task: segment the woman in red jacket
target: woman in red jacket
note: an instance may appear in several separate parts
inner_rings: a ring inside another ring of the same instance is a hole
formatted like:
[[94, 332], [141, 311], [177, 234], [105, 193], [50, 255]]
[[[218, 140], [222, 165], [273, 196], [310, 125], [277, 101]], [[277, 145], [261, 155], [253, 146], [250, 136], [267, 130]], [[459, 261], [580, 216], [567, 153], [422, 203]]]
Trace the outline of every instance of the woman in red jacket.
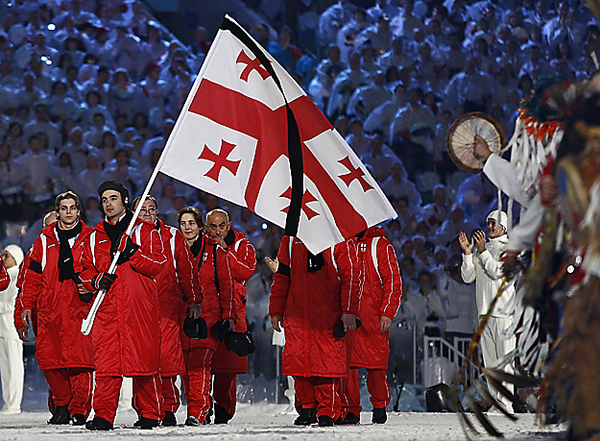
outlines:
[[357, 248], [359, 264], [362, 268], [362, 291], [358, 315], [362, 323], [361, 327], [347, 336], [350, 355], [350, 366], [347, 387], [349, 406], [344, 420], [344, 424], [358, 424], [361, 412], [358, 367], [367, 368], [367, 385], [373, 407], [372, 422], [384, 424], [387, 419], [385, 407], [390, 403], [390, 391], [386, 375], [390, 350], [389, 345], [389, 329], [399, 307], [402, 291], [402, 285], [398, 263], [394, 248], [384, 236], [382, 228], [372, 227], [357, 236], [358, 240]]
[[36, 358], [51, 390], [51, 400], [55, 405], [49, 424], [68, 424], [83, 425], [91, 409], [92, 383], [94, 364], [92, 340], [80, 332], [81, 322], [86, 316], [90, 307], [91, 293], [80, 297], [78, 287], [82, 283], [75, 271], [74, 262], [78, 262], [83, 249], [82, 245], [93, 230], [80, 220], [81, 204], [77, 195], [69, 191], [57, 196], [55, 203], [58, 220], [42, 230], [28, 255], [27, 266], [22, 274], [22, 290], [17, 301], [21, 310], [21, 326], [29, 327], [29, 321], [35, 317]]
[[[97, 225], [85, 243], [81, 260], [83, 285], [90, 291], [106, 290], [106, 295], [98, 310], [91, 333], [95, 349], [96, 375], [96, 386], [93, 405], [95, 413], [94, 419], [85, 425], [90, 430], [109, 430], [113, 428], [123, 376], [133, 377], [133, 398], [141, 414], [139, 426], [145, 430], [158, 426], [162, 414], [160, 392], [160, 379], [158, 375], [160, 356], [160, 337], [158, 293], [155, 278], [159, 275], [166, 260], [161, 239], [154, 225], [138, 218], [130, 237], [124, 234], [133, 216], [128, 209], [128, 191], [120, 182], [108, 181], [101, 184], [98, 191], [105, 220]], [[107, 273], [114, 255], [118, 250], [120, 254], [115, 275]]]
[[[214, 324], [223, 320], [229, 321], [229, 327], [235, 329], [235, 310], [234, 285], [231, 267], [227, 253], [216, 241], [202, 232], [203, 223], [202, 216], [196, 207], [186, 207], [179, 212], [178, 217], [179, 228], [189, 245], [198, 268], [199, 278], [202, 289], [203, 299], [199, 306], [210, 333], [206, 339], [196, 340], [191, 339], [182, 332], [182, 340], [185, 364], [187, 372], [183, 377], [183, 381], [186, 399], [188, 404], [186, 425], [194, 426], [208, 423], [207, 419], [211, 405], [210, 392], [211, 376], [211, 363], [218, 341], [210, 332]], [[189, 308], [198, 308], [193, 303], [193, 299], [188, 299]]]
[[341, 401], [339, 396], [342, 379], [347, 376], [347, 353], [344, 339], [334, 337], [333, 328], [341, 320], [346, 331], [356, 329], [355, 316], [358, 308], [359, 274], [356, 252], [353, 241], [346, 241], [313, 256], [298, 238], [284, 236], [278, 251], [279, 264], [271, 291], [269, 311], [273, 328], [279, 331], [281, 325], [285, 330], [286, 341], [282, 361], [282, 374], [294, 376], [296, 388], [296, 396], [303, 407], [295, 425], [308, 425], [319, 421], [320, 426], [331, 426], [341, 415]]

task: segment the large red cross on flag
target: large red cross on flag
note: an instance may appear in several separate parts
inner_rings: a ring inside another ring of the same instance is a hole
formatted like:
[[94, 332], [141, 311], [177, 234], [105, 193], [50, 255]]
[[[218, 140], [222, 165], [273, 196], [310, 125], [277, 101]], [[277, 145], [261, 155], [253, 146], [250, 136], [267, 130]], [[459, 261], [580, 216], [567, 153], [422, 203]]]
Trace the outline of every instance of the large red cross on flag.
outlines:
[[317, 253], [369, 227], [397, 215], [385, 195], [353, 151], [292, 78], [251, 36], [228, 16], [224, 21], [212, 44], [157, 166], [165, 174], [224, 199], [250, 209], [260, 216], [298, 236], [312, 253]]

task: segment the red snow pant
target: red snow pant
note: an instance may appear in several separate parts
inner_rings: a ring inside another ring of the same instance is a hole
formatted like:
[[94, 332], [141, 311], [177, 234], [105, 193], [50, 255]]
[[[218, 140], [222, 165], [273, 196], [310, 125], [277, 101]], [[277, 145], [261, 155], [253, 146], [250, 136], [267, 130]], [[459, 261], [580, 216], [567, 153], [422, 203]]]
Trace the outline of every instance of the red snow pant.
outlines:
[[211, 363], [214, 350], [209, 348], [198, 347], [200, 348], [192, 348], [188, 350], [184, 350], [184, 360], [186, 367], [187, 373], [182, 376], [185, 396], [187, 403], [187, 415], [198, 418], [200, 422], [204, 422], [211, 407], [211, 399], [210, 395], [211, 383]]
[[[159, 375], [151, 375], [147, 376], [133, 376], [133, 407], [137, 410], [138, 416], [160, 421], [163, 415], [161, 405], [161, 384]], [[113, 423], [116, 414], [123, 377], [119, 376], [96, 376], [96, 388], [94, 393], [93, 404], [95, 415]]]
[[234, 373], [215, 373], [213, 376], [213, 399], [215, 404], [223, 408], [230, 417], [234, 415], [236, 407], [236, 383], [237, 375]]
[[[384, 408], [390, 403], [391, 397], [385, 369], [367, 369], [367, 388], [370, 395], [370, 400], [374, 408]], [[348, 406], [345, 413], [352, 413], [359, 417], [362, 408], [360, 404], [361, 400], [360, 394], [358, 368], [350, 368], [347, 382], [347, 390]]]
[[161, 377], [162, 387], [162, 407], [163, 411], [169, 411], [175, 413], [179, 407], [180, 403], [180, 398], [179, 391], [175, 383], [176, 383], [177, 376], [171, 376], [167, 377]]
[[296, 399], [300, 401], [303, 409], [317, 408], [317, 416], [321, 416], [325, 415], [331, 417], [335, 422], [341, 415], [342, 405], [339, 392], [340, 392], [341, 382], [341, 378], [317, 377], [304, 377], [294, 376], [296, 393]]
[[75, 414], [82, 414], [87, 418], [91, 410], [93, 383], [93, 368], [64, 368], [43, 370], [44, 375], [49, 386], [49, 408], [53, 414], [55, 406], [63, 406], [69, 404], [69, 410], [72, 417]]

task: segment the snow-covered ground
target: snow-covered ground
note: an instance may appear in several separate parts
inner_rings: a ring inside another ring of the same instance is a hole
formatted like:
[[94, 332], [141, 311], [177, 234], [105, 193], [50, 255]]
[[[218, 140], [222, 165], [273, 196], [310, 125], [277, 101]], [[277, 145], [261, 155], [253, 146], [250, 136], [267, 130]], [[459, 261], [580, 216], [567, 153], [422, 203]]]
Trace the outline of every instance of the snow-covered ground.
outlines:
[[[116, 429], [106, 433], [91, 432], [82, 427], [60, 426], [47, 426], [46, 421], [51, 415], [47, 412], [26, 412], [16, 415], [0, 414], [0, 441], [47, 441], [90, 440], [99, 441], [136, 440], [157, 438], [168, 441], [183, 441], [201, 438], [205, 440], [384, 440], [423, 441], [461, 441], [466, 439], [456, 415], [448, 413], [403, 412], [399, 413], [390, 412], [386, 425], [374, 425], [370, 422], [371, 413], [363, 412], [361, 426], [336, 426], [331, 428], [307, 427], [298, 427], [292, 426], [296, 413], [284, 413], [286, 406], [271, 404], [239, 404], [236, 415], [229, 425], [210, 425], [198, 427], [188, 427], [181, 425], [185, 419], [185, 409], [181, 409], [177, 415], [180, 425], [174, 428], [160, 428], [149, 431], [144, 431], [131, 427], [136, 418], [133, 411], [121, 411], [117, 416]], [[555, 426], [541, 428], [536, 425], [532, 414], [525, 414], [514, 423], [499, 415], [490, 416], [491, 421], [505, 434], [505, 439], [523, 441], [550, 441], [564, 430]], [[480, 439], [493, 440], [491, 436], [485, 436]]]

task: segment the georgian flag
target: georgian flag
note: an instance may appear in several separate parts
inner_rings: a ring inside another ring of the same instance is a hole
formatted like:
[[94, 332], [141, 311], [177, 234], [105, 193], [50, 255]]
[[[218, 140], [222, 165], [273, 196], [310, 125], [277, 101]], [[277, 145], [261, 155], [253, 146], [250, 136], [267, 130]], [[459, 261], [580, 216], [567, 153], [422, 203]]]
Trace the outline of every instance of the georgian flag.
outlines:
[[285, 229], [287, 234], [299, 237], [311, 252], [316, 254], [380, 222], [397, 215], [380, 188], [353, 151], [287, 72], [244, 30], [227, 15], [212, 44], [157, 166], [160, 171], [174, 178], [241, 206], [247, 207], [258, 215]]

